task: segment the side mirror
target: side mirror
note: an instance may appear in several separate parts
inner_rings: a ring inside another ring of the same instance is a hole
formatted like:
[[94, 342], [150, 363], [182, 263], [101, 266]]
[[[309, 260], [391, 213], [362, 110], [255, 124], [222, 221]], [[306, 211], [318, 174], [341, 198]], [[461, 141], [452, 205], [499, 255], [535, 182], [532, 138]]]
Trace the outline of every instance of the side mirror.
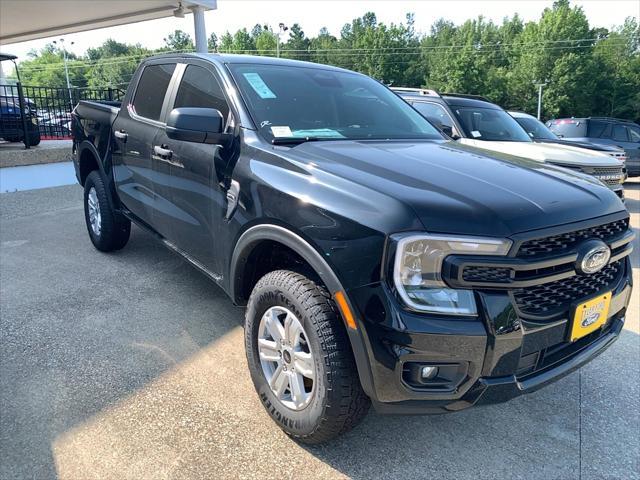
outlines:
[[444, 134], [445, 133], [447, 136], [452, 137], [453, 137], [453, 129], [451, 126], [447, 125], [442, 125], [441, 123], [440, 127]]
[[172, 110], [169, 115], [166, 126], [166, 134], [170, 139], [198, 143], [218, 144], [224, 142], [223, 126], [224, 120], [220, 111], [216, 109], [195, 107], [180, 107]]

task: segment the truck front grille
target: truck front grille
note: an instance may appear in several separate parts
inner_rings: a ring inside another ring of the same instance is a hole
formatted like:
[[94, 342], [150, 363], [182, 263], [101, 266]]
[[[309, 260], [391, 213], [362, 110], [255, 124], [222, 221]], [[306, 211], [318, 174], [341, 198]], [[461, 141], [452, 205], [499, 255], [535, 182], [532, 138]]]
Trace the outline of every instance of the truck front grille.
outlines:
[[624, 175], [622, 167], [597, 167], [593, 169], [593, 175], [604, 183], [609, 186], [616, 186], [620, 184], [624, 179]]
[[516, 256], [523, 258], [532, 258], [566, 253], [570, 252], [577, 244], [585, 240], [593, 238], [598, 238], [606, 242], [620, 235], [628, 230], [629, 219], [625, 218], [620, 220], [605, 224], [587, 228], [571, 232], [525, 241], [520, 247]]
[[590, 275], [575, 275], [566, 279], [527, 288], [516, 289], [512, 291], [516, 306], [522, 314], [534, 316], [548, 316], [568, 310], [575, 301], [584, 299], [601, 292], [615, 288], [624, 270], [624, 261], [618, 261], [610, 264], [598, 272]]
[[[527, 238], [515, 239], [514, 248], [508, 256], [480, 256], [450, 255], [443, 260], [442, 279], [452, 288], [507, 292], [518, 315], [524, 318], [535, 318], [546, 321], [561, 315], [569, 315], [572, 306], [602, 292], [616, 290], [629, 272], [627, 256], [633, 251], [634, 234], [629, 228], [629, 217], [545, 236], [543, 232], [534, 232]], [[594, 274], [582, 274], [579, 268], [581, 245], [590, 239], [600, 239], [608, 245], [611, 255], [609, 264]]]
[[500, 267], [474, 266], [469, 266], [464, 268], [463, 275], [463, 280], [470, 282], [484, 282], [509, 283], [511, 276], [511, 269], [507, 267], [504, 268]]

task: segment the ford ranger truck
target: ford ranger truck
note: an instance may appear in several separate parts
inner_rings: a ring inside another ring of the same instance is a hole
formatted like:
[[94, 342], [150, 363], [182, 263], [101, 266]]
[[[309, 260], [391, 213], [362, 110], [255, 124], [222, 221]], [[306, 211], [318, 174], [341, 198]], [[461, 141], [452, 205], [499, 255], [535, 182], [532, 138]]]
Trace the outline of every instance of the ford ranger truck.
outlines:
[[630, 295], [632, 234], [627, 210], [614, 192], [592, 177], [535, 161], [502, 158], [486, 150], [450, 140], [387, 87], [364, 75], [328, 66], [274, 58], [210, 54], [182, 54], [150, 57], [136, 71], [121, 105], [81, 101], [73, 113], [76, 175], [84, 190], [84, 212], [89, 238], [98, 251], [109, 252], [126, 246], [132, 221], [205, 274], [238, 305], [247, 306], [244, 323], [247, 363], [258, 397], [276, 424], [299, 442], [319, 443], [333, 438], [357, 425], [372, 404], [380, 413], [450, 413], [476, 405], [500, 402], [534, 391], [578, 369], [609, 347], [621, 332]]

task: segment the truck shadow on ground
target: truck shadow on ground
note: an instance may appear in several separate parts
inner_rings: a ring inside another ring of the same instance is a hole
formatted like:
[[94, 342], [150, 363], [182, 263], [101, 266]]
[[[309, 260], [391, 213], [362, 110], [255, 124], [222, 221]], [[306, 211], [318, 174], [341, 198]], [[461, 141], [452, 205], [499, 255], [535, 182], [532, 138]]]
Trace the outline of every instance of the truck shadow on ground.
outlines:
[[3, 458], [0, 464], [0, 478], [54, 478], [59, 473], [51, 449], [55, 439], [133, 394], [239, 326], [243, 312], [232, 305], [223, 292], [202, 275], [142, 232], [135, 230], [126, 249], [111, 255], [96, 252], [88, 241], [81, 208], [3, 221], [0, 230], [2, 242], [2, 311], [0, 379], [0, 450]]

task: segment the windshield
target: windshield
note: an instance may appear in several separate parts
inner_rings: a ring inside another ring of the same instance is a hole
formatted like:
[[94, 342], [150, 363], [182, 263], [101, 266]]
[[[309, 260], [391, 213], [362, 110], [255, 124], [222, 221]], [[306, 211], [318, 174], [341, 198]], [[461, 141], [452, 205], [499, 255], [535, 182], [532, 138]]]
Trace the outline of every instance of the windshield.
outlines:
[[453, 107], [456, 115], [461, 123], [467, 137], [472, 139], [488, 141], [499, 141], [530, 142], [532, 141], [528, 134], [522, 128], [508, 113], [501, 109], [477, 107]]
[[311, 67], [298, 67], [275, 65], [233, 64], [229, 67], [256, 124], [259, 130], [266, 139], [275, 143], [294, 139], [444, 139], [437, 129], [394, 93], [371, 78], [358, 74]]
[[558, 137], [551, 131], [541, 122], [533, 118], [525, 117], [516, 117], [515, 119], [525, 130], [532, 138], [537, 139], [558, 140]]

